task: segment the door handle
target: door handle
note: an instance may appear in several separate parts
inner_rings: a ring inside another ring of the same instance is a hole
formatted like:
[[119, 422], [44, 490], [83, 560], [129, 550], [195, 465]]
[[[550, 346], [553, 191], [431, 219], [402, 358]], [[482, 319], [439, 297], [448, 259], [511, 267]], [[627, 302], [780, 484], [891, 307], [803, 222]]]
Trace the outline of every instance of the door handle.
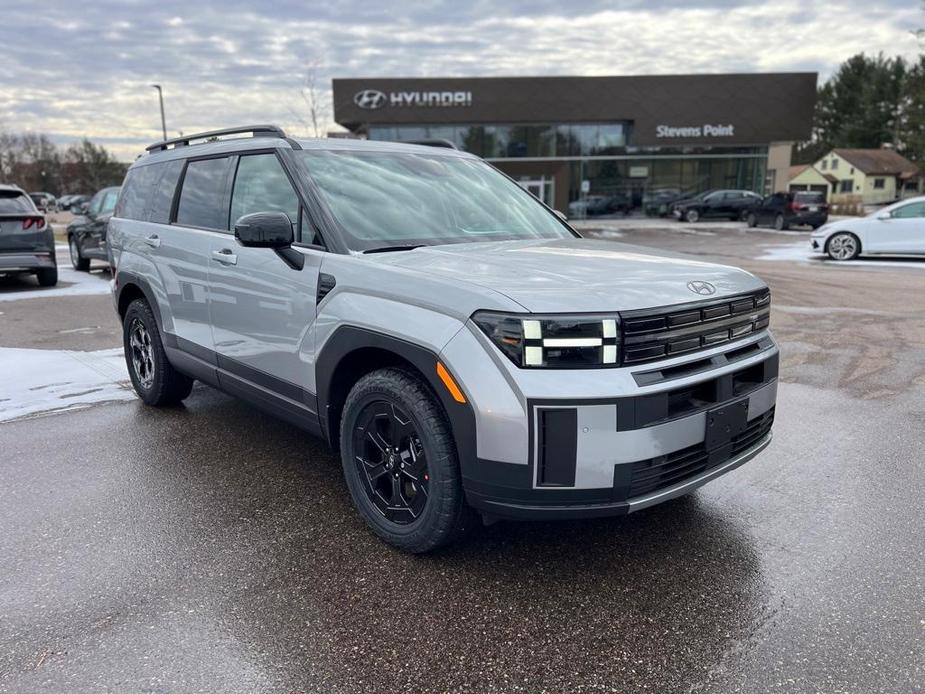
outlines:
[[221, 249], [223, 250], [213, 251], [212, 254], [213, 259], [224, 264], [231, 265], [236, 265], [237, 261], [237, 256], [233, 253], [231, 249]]
[[160, 245], [160, 240], [156, 233], [145, 238], [144, 241], [146, 244], [153, 248], [158, 248]]

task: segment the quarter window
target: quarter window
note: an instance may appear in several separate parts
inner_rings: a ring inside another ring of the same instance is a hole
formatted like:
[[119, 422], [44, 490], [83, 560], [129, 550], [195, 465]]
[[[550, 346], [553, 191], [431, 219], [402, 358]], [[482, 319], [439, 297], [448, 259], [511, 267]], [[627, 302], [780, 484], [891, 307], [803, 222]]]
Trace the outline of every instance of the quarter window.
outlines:
[[162, 166], [163, 172], [153, 194], [148, 213], [147, 219], [151, 222], [164, 224], [169, 223], [170, 214], [174, 197], [176, 186], [183, 168], [183, 160], [178, 159], [169, 162]]
[[232, 228], [238, 219], [245, 215], [258, 212], [285, 212], [293, 225], [299, 222], [299, 203], [296, 193], [275, 154], [258, 154], [240, 157], [232, 196], [230, 222]]
[[122, 190], [113, 216], [135, 220], [142, 220], [146, 217], [145, 213], [154, 187], [162, 171], [163, 164], [153, 164], [142, 166], [137, 166], [129, 170], [123, 183]]
[[183, 225], [213, 229], [227, 229], [227, 208], [224, 203], [225, 187], [230, 166], [230, 158], [222, 157], [188, 162], [179, 201], [176, 222]]

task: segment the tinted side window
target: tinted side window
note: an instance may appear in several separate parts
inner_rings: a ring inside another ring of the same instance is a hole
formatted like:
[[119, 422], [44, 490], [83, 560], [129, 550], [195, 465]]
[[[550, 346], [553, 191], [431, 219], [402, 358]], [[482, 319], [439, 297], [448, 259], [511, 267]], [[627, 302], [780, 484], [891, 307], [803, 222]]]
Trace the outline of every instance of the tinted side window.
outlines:
[[153, 188], [156, 183], [162, 169], [161, 163], [139, 167], [135, 167], [128, 171], [122, 187], [122, 192], [115, 209], [114, 216], [130, 219], [143, 220]]
[[219, 158], [188, 162], [180, 196], [176, 222], [180, 224], [213, 229], [225, 229], [227, 225], [227, 209], [224, 204], [225, 186], [230, 165], [230, 158]]
[[279, 211], [287, 214], [291, 223], [296, 224], [299, 220], [299, 202], [288, 178], [275, 154], [259, 154], [240, 157], [232, 195], [230, 221], [232, 227], [241, 216], [257, 212]]
[[114, 188], [103, 193], [99, 213], [101, 215], [113, 213], [120, 194], [120, 188]]
[[905, 205], [892, 211], [892, 216], [896, 218], [916, 218], [925, 217], [925, 203], [919, 202]]
[[183, 168], [183, 160], [174, 160], [160, 165], [163, 171], [155, 189], [149, 208], [147, 217], [148, 221], [163, 224], [169, 223], [170, 214], [176, 186]]

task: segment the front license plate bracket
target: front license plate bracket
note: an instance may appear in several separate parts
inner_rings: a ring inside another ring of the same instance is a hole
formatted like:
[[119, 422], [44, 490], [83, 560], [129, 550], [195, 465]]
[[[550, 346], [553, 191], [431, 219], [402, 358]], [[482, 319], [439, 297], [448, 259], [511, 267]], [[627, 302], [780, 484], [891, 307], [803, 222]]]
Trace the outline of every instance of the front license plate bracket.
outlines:
[[719, 448], [730, 443], [733, 438], [744, 432], [747, 426], [749, 403], [748, 398], [744, 398], [707, 411], [706, 421], [705, 448], [709, 451]]

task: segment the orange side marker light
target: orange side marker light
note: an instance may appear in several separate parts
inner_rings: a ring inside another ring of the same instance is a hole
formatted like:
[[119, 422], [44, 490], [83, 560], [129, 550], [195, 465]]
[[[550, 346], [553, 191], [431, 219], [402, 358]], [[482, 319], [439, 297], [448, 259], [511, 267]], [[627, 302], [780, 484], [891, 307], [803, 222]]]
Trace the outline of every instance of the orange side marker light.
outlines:
[[448, 371], [439, 360], [436, 364], [436, 372], [439, 377], [456, 402], [466, 404], [466, 399], [458, 385]]

